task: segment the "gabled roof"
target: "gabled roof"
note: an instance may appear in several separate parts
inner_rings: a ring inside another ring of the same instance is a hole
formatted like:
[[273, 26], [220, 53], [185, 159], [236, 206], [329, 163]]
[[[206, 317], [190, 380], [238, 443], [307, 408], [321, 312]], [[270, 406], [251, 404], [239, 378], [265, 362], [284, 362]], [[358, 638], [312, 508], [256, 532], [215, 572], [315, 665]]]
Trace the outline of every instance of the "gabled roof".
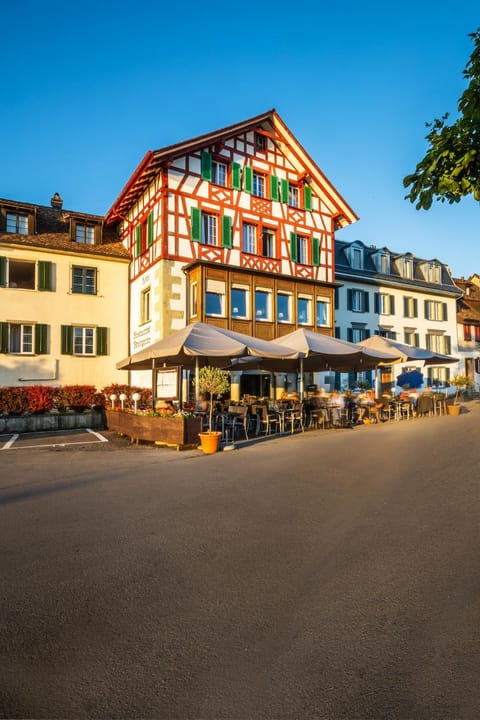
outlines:
[[73, 254], [77, 256], [94, 256], [130, 260], [130, 255], [128, 251], [121, 242], [115, 242], [93, 245], [86, 244], [73, 241], [68, 233], [45, 233], [34, 235], [27, 235], [8, 233], [2, 233], [0, 236], [0, 246], [33, 247], [54, 252], [65, 252]]
[[336, 190], [302, 146], [289, 130], [275, 110], [273, 109], [262, 114], [212, 132], [153, 151], [148, 151], [106, 215], [105, 222], [110, 223], [123, 218], [130, 208], [143, 193], [163, 166], [167, 165], [171, 161], [188, 153], [194, 152], [231, 138], [241, 133], [257, 129], [263, 130], [269, 138], [282, 147], [286, 155], [290, 155], [293, 160], [305, 167], [312, 180], [312, 184], [326, 198], [332, 209], [332, 214], [337, 217], [338, 226], [343, 227], [357, 220], [357, 216]]

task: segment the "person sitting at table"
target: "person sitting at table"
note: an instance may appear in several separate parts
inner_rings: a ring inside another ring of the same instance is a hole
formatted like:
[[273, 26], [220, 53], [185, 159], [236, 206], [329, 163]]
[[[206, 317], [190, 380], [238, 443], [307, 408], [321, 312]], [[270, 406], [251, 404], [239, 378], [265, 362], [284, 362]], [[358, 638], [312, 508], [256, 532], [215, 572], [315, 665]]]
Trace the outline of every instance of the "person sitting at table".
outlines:
[[345, 402], [344, 397], [340, 394], [338, 390], [334, 390], [330, 397], [329, 404], [331, 411], [331, 417], [333, 425], [340, 425], [344, 414]]
[[373, 421], [380, 422], [380, 412], [383, 407], [383, 404], [381, 400], [376, 399], [373, 390], [369, 390], [365, 393], [365, 397], [359, 402], [358, 420], [356, 421], [365, 423]]
[[328, 411], [327, 407], [328, 395], [324, 388], [322, 394], [321, 389], [316, 391], [310, 401], [309, 406], [311, 415], [314, 419], [315, 425], [320, 420], [323, 427], [328, 421]]

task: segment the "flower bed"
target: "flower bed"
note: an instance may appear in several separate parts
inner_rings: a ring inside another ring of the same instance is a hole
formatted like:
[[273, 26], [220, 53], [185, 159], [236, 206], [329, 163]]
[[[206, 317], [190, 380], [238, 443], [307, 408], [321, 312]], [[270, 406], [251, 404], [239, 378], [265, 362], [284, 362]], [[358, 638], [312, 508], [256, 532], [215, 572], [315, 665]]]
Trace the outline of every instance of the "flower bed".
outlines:
[[129, 437], [132, 442], [146, 441], [175, 447], [179, 449], [197, 446], [199, 442], [198, 434], [202, 428], [202, 418], [190, 415], [165, 413], [163, 414], [122, 412], [106, 409], [106, 421], [108, 429]]

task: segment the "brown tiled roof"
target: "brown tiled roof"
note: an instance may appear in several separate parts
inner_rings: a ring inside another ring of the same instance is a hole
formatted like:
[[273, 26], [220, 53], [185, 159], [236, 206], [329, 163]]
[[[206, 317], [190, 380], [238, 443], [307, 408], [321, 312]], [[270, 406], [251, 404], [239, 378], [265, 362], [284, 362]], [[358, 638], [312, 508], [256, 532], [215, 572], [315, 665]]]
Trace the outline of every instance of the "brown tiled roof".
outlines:
[[61, 251], [73, 253], [77, 255], [85, 255], [89, 256], [93, 255], [124, 259], [131, 259], [128, 251], [121, 242], [115, 242], [98, 245], [92, 245], [74, 242], [68, 233], [46, 233], [35, 235], [25, 235], [9, 233], [2, 233], [0, 236], [0, 243], [7, 245], [19, 245], [42, 248], [54, 251]]

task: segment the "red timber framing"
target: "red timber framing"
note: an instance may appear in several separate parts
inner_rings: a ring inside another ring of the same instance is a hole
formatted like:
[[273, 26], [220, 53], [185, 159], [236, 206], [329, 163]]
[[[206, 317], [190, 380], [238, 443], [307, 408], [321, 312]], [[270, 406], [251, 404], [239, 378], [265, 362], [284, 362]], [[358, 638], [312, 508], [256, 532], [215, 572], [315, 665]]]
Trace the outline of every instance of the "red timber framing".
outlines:
[[262, 275], [266, 281], [272, 278], [292, 278], [315, 289], [324, 285], [328, 297], [335, 279], [334, 256], [335, 230], [356, 221], [357, 217], [292, 134], [275, 111], [271, 110], [248, 120], [147, 154], [105, 217], [106, 222], [118, 224], [121, 236], [132, 257], [131, 282], [135, 281], [163, 261], [176, 263], [182, 278], [182, 268], [204, 263]]

